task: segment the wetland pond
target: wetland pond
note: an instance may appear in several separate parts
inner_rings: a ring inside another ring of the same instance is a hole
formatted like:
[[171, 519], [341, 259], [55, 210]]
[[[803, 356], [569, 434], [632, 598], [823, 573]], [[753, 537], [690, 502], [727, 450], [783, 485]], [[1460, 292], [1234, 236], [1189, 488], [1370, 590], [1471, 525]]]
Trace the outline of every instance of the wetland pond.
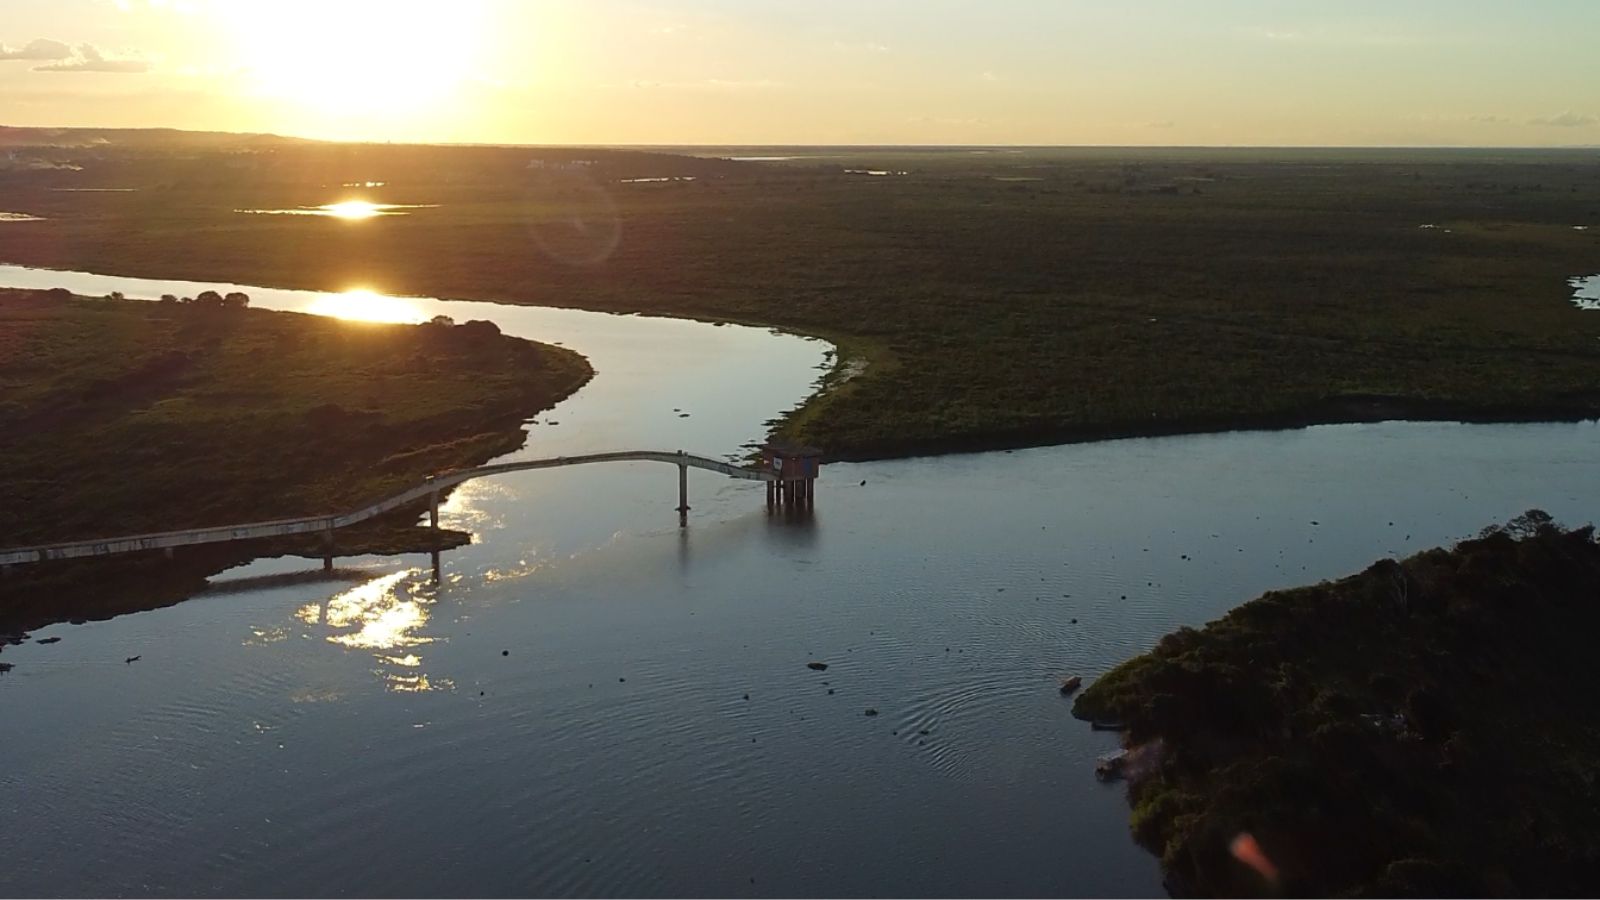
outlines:
[[[1589, 520], [1600, 496], [1596, 425], [1388, 423], [1131, 440], [824, 467], [812, 519], [769, 518], [761, 485], [692, 473], [690, 527], [676, 527], [676, 471], [649, 462], [532, 472], [472, 483], [449, 500], [444, 524], [474, 531], [476, 543], [444, 556], [442, 581], [431, 583], [426, 556], [344, 559], [331, 578], [313, 560], [262, 560], [217, 576], [205, 593], [177, 606], [88, 624], [51, 626], [3, 654], [16, 668], [0, 677], [0, 849], [7, 895], [1161, 895], [1158, 861], [1130, 841], [1122, 788], [1095, 781], [1092, 762], [1118, 740], [1072, 719], [1057, 677], [1101, 673], [1181, 625], [1200, 625], [1268, 589], [1310, 583], [1453, 540], [1537, 506], [1574, 525]], [[596, 379], [533, 425], [522, 456], [650, 447], [737, 458], [771, 418], [805, 398], [829, 357], [827, 344], [759, 329], [552, 309], [131, 279], [0, 266], [0, 285], [146, 297], [244, 289], [258, 306], [406, 321], [492, 319], [507, 333], [564, 344], [591, 358]]]
[[1576, 277], [1568, 281], [1573, 290], [1573, 303], [1581, 309], [1590, 310], [1600, 310], [1600, 274], [1584, 277]]

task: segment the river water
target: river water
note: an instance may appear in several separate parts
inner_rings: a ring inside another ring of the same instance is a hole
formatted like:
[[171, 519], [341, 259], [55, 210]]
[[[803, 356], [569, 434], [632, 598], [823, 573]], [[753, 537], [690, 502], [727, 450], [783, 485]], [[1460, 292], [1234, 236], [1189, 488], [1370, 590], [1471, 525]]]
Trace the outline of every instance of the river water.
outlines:
[[[1390, 423], [1136, 440], [825, 467], [814, 518], [802, 523], [767, 516], [762, 486], [692, 473], [690, 528], [676, 528], [676, 470], [646, 463], [525, 473], [474, 484], [451, 499], [445, 522], [475, 531], [478, 543], [445, 556], [442, 582], [431, 584], [425, 557], [346, 559], [332, 581], [305, 560], [261, 561], [221, 575], [204, 594], [176, 607], [35, 633], [61, 642], [8, 647], [0, 683], [0, 894], [475, 895], [1159, 895], [1157, 861], [1130, 842], [1122, 790], [1093, 779], [1092, 760], [1117, 740], [1071, 719], [1056, 678], [1100, 673], [1180, 625], [1199, 625], [1265, 590], [1317, 581], [1461, 537], [1536, 505], [1573, 524], [1588, 521], [1600, 498], [1595, 424], [1491, 425]], [[247, 288], [257, 306], [493, 319], [509, 333], [566, 344], [592, 359], [596, 380], [531, 427], [525, 455], [648, 447], [733, 456], [811, 389], [828, 345], [758, 329], [488, 304], [388, 300]], [[146, 296], [208, 287], [0, 267], [0, 284]]]

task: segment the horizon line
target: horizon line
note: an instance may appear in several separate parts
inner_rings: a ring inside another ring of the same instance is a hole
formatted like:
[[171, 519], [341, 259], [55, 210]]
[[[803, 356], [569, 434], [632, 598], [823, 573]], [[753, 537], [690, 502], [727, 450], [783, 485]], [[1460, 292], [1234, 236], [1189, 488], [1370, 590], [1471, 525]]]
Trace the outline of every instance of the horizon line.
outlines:
[[988, 150], [1111, 149], [1226, 150], [1518, 150], [1571, 151], [1600, 150], [1600, 143], [1543, 145], [1297, 143], [1273, 144], [1241, 143], [1200, 143], [1182, 144], [1132, 143], [953, 143], [914, 142], [902, 143], [708, 142], [600, 142], [596, 141], [550, 142], [365, 139], [325, 138], [265, 131], [238, 131], [158, 126], [48, 125], [12, 125], [0, 122], [0, 129], [46, 131], [172, 132], [182, 134], [252, 137], [329, 144], [467, 147], [598, 149], [889, 149], [918, 150], [961, 149]]

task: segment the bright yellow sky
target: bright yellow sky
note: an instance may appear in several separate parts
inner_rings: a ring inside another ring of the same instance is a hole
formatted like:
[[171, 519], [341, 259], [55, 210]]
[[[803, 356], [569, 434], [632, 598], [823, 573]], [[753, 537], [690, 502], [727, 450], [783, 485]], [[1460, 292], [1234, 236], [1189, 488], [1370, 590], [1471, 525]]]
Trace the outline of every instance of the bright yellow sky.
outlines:
[[987, 143], [992, 144], [1376, 144], [1555, 145], [1600, 144], [1600, 0], [956, 0], [83, 0], [0, 0], [0, 123], [20, 125], [168, 126], [370, 140], [645, 144]]

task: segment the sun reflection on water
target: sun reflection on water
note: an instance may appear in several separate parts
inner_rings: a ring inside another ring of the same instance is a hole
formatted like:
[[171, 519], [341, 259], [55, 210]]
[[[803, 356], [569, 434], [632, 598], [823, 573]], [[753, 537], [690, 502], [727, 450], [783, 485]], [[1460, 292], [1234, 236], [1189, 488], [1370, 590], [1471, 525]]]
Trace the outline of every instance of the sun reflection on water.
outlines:
[[377, 578], [336, 595], [329, 600], [323, 617], [325, 624], [333, 628], [352, 628], [356, 630], [327, 636], [329, 642], [356, 649], [390, 650], [432, 643], [432, 639], [416, 633], [429, 619], [426, 602], [404, 590], [407, 577], [423, 574], [417, 569], [407, 569]]
[[386, 212], [385, 208], [377, 204], [361, 200], [349, 200], [325, 205], [318, 208], [332, 217], [351, 220], [368, 219], [381, 215]]
[[355, 289], [339, 294], [325, 294], [320, 296], [305, 309], [306, 313], [354, 321], [394, 324], [417, 324], [425, 321], [424, 315], [416, 305], [406, 300], [387, 296], [363, 289]]
[[372, 656], [386, 667], [395, 667], [398, 671], [380, 667], [374, 671], [390, 691], [421, 692], [454, 689], [454, 683], [448, 679], [435, 678], [422, 671], [423, 660], [413, 649], [433, 643], [435, 639], [421, 632], [429, 623], [434, 599], [430, 596], [431, 588], [424, 570], [412, 568], [387, 574], [337, 594], [325, 601], [303, 604], [294, 614], [296, 619], [307, 625], [324, 627], [331, 632], [323, 638], [326, 642], [348, 649], [374, 651]]
[[470, 532], [476, 535], [486, 530], [503, 528], [503, 518], [491, 512], [486, 501], [507, 501], [514, 498], [514, 493], [504, 485], [485, 480], [464, 482], [454, 488], [439, 508], [442, 527]]
[[347, 200], [317, 206], [276, 209], [235, 209], [236, 213], [254, 215], [289, 216], [305, 216], [335, 218], [347, 221], [361, 221], [379, 217], [409, 215], [409, 210], [438, 208], [436, 204], [397, 204], [375, 203], [364, 200]]

